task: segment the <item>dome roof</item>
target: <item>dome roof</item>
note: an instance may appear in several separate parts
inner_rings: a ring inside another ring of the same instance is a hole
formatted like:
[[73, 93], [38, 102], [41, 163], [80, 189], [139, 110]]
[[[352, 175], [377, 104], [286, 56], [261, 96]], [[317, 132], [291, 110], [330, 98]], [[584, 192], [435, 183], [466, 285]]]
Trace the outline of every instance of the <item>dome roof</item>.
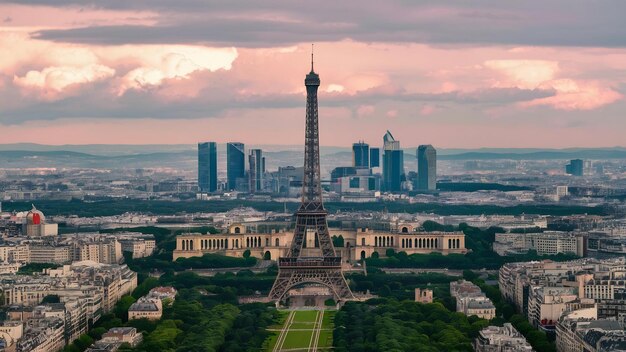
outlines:
[[40, 211], [36, 209], [34, 205], [33, 205], [31, 210], [27, 213], [26, 217], [27, 221], [28, 224], [37, 225], [41, 224], [44, 222], [45, 218], [44, 214]]

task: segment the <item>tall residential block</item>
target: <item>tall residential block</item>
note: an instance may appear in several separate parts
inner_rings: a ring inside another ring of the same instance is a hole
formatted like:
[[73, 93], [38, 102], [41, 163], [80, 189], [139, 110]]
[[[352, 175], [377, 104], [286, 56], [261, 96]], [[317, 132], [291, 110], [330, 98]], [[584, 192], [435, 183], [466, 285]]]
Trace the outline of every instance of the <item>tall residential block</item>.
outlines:
[[369, 168], [370, 164], [369, 145], [361, 141], [353, 144], [353, 166], [356, 168]]
[[265, 157], [263, 157], [261, 149], [252, 149], [249, 152], [248, 160], [249, 158], [249, 192], [252, 193], [263, 191], [264, 186], [265, 162]]
[[199, 192], [215, 192], [217, 189], [217, 146], [215, 142], [202, 142], [198, 144], [198, 188]]
[[235, 142], [227, 143], [227, 184], [228, 190], [236, 190], [240, 189], [241, 183], [243, 179], [245, 182], [245, 148], [243, 143]]
[[420, 145], [417, 150], [417, 160], [418, 182], [417, 188], [420, 190], [429, 190], [431, 191], [436, 189], [436, 149], [431, 145]]
[[400, 148], [400, 142], [395, 140], [391, 133], [387, 131], [383, 138], [384, 145], [383, 164], [383, 182], [384, 190], [388, 192], [400, 192], [402, 189], [402, 183], [405, 176], [404, 173], [403, 152]]

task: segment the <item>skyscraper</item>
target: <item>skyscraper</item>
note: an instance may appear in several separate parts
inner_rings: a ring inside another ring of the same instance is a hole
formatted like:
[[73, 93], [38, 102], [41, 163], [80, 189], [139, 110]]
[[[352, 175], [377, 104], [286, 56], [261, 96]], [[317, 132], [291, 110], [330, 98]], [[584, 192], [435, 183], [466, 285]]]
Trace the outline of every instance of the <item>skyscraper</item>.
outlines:
[[253, 149], [249, 151], [249, 192], [254, 193], [262, 191], [264, 186], [263, 186], [265, 170], [265, 159], [262, 155], [262, 149]]
[[374, 147], [370, 148], [370, 155], [369, 160], [370, 158], [370, 168], [379, 167], [380, 167], [380, 148], [372, 148]]
[[395, 140], [391, 133], [387, 131], [383, 138], [384, 143], [383, 166], [383, 182], [384, 190], [388, 192], [398, 192], [402, 190], [402, 183], [404, 176], [403, 156], [403, 152], [400, 148], [400, 142]]
[[238, 183], [241, 184], [241, 180], [245, 180], [245, 148], [243, 143], [235, 142], [227, 143], [227, 184], [228, 190], [238, 190]]
[[583, 176], [584, 174], [584, 164], [583, 160], [579, 159], [574, 159], [569, 161], [571, 162], [570, 163], [566, 165], [566, 173], [575, 176]]
[[436, 149], [431, 145], [420, 145], [417, 150], [418, 189], [423, 190], [436, 190]]
[[217, 146], [215, 142], [202, 142], [198, 144], [198, 186], [199, 192], [215, 192], [217, 189]]
[[353, 166], [356, 168], [370, 168], [369, 151], [369, 145], [361, 141], [353, 144]]

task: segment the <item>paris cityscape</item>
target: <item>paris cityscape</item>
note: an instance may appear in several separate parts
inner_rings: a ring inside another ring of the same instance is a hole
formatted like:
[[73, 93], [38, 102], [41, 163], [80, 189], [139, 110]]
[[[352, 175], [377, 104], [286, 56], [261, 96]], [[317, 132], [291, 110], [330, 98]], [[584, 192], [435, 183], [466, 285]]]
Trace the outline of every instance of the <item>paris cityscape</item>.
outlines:
[[448, 1], [311, 3], [190, 1], [8, 1], [0, 2], [0, 340], [0, 352], [115, 352], [374, 351], [581, 352], [626, 351], [626, 40], [625, 3], [619, 1], [475, 2]]

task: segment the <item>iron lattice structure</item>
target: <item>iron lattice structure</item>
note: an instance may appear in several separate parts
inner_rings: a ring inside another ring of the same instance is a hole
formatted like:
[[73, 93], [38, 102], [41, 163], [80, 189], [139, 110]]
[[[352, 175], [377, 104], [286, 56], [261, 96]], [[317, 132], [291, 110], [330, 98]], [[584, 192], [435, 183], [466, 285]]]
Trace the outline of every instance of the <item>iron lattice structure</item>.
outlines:
[[[314, 72], [312, 55], [311, 72], [305, 77], [305, 84], [307, 92], [306, 115], [305, 146], [303, 187], [301, 204], [295, 215], [296, 219], [293, 240], [287, 257], [281, 257], [278, 261], [279, 273], [269, 295], [270, 299], [280, 302], [291, 288], [304, 284], [316, 284], [323, 285], [329, 288], [337, 300], [346, 300], [354, 297], [343, 275], [341, 267], [341, 257], [337, 255], [331, 240], [326, 219], [327, 213], [323, 205], [321, 188], [317, 91], [320, 84], [319, 75]], [[321, 256], [312, 257], [303, 255], [307, 236], [314, 236], [314, 242], [321, 252]]]

